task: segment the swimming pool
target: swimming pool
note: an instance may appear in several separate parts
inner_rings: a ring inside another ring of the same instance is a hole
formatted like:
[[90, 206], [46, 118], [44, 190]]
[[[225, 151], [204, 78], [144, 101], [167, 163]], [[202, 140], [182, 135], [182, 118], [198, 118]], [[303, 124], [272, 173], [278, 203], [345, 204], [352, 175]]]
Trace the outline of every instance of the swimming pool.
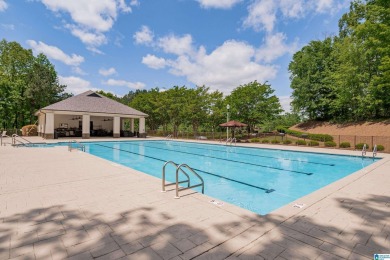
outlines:
[[[88, 153], [143, 172], [161, 179], [162, 167], [166, 161], [173, 161], [178, 164], [185, 163], [192, 167], [205, 180], [205, 194], [215, 198], [238, 206], [260, 214], [264, 215], [316, 190], [374, 163], [377, 159], [348, 156], [269, 149], [251, 148], [242, 147], [174, 141], [119, 141], [115, 142], [83, 142]], [[167, 166], [167, 180], [173, 182], [176, 169], [172, 166]]]

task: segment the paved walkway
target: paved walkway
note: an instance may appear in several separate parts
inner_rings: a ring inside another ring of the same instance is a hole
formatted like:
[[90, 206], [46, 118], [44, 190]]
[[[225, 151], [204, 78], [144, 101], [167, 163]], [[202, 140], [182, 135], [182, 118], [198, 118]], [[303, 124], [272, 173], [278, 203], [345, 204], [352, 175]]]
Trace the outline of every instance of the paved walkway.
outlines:
[[[66, 147], [46, 148], [14, 148], [7, 146], [0, 148], [0, 259], [172, 259], [176, 260], [187, 259], [373, 259], [373, 253], [390, 253], [390, 156], [367, 168], [292, 203], [266, 216], [261, 216], [229, 204], [218, 206], [210, 203], [211, 198], [200, 194], [193, 194], [174, 200], [174, 192], [160, 193], [161, 180], [79, 151], [68, 152]], [[300, 209], [291, 206], [302, 202], [307, 205]], [[311, 148], [297, 148], [307, 150]]]

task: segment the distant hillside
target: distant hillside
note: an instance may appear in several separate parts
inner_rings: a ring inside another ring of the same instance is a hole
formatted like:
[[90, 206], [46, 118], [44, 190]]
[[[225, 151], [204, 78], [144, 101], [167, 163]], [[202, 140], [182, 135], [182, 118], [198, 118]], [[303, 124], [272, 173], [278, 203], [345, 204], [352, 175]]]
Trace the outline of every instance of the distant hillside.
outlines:
[[289, 128], [292, 130], [300, 131], [304, 132], [322, 134], [339, 135], [345, 135], [368, 136], [390, 136], [390, 120], [379, 122], [364, 122], [341, 124], [334, 124], [327, 122], [310, 122], [302, 123]]

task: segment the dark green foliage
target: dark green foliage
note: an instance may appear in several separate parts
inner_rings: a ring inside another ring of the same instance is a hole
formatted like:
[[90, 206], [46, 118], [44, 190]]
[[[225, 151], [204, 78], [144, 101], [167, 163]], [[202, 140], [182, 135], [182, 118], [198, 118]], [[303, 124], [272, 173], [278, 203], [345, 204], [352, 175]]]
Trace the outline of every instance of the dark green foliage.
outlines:
[[284, 129], [285, 133], [296, 137], [302, 138], [304, 137], [310, 140], [312, 140], [324, 142], [329, 141], [333, 141], [333, 137], [331, 135], [323, 134], [316, 134], [306, 133], [298, 131], [288, 129]]
[[263, 138], [262, 143], [269, 143], [269, 140], [268, 139], [264, 139]]
[[292, 141], [290, 140], [284, 140], [283, 143], [284, 144], [288, 145], [292, 143]]
[[328, 141], [324, 143], [325, 145], [325, 147], [335, 147], [338, 145], [333, 141]]
[[308, 144], [308, 146], [319, 146], [319, 142], [315, 141], [309, 141]]
[[307, 145], [307, 142], [304, 140], [297, 140], [296, 143], [298, 145]]
[[274, 144], [278, 144], [281, 142], [278, 140], [274, 139], [270, 141], [272, 142], [270, 143]]
[[377, 151], [384, 151], [385, 147], [382, 145], [377, 145]]
[[343, 15], [339, 22], [339, 35], [332, 38], [328, 37], [322, 41], [312, 41], [294, 55], [289, 67], [291, 73], [292, 103], [293, 110], [300, 113], [309, 119], [319, 120], [346, 121], [353, 121], [386, 118], [390, 118], [390, 1], [380, 0], [355, 0], [351, 3], [349, 12]]
[[[360, 150], [362, 150], [364, 145], [364, 143], [359, 143], [355, 145], [355, 149]], [[366, 145], [366, 149], [368, 150], [369, 149], [369, 145], [367, 143]]]
[[230, 95], [226, 97], [226, 104], [230, 105], [231, 118], [242, 122], [248, 124], [250, 129], [253, 129], [255, 125], [261, 124], [275, 119], [282, 111], [278, 97], [274, 96], [274, 91], [268, 83], [261, 84], [256, 81], [244, 85], [242, 85], [234, 89]]
[[343, 142], [341, 143], [340, 143], [339, 147], [342, 148], [350, 148], [351, 146], [349, 142]]
[[[252, 143], [256, 143], [260, 142], [260, 139], [258, 138], [254, 138], [250, 139], [251, 144]], [[263, 141], [264, 141], [264, 140], [263, 139]]]
[[24, 49], [18, 42], [7, 42], [5, 39], [0, 42], [0, 128], [12, 128], [19, 129], [24, 125], [36, 123], [36, 118], [34, 114], [38, 109], [49, 105], [71, 96], [70, 94], [64, 92], [66, 86], [59, 84], [57, 74], [54, 67], [49, 61], [45, 55], [40, 54], [35, 57], [31, 50]]

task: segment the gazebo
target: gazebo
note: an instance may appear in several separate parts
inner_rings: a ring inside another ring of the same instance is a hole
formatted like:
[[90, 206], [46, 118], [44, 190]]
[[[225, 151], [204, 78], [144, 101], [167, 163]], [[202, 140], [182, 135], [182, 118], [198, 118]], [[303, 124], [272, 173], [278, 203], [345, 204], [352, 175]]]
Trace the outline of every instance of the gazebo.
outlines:
[[129, 121], [129, 131], [135, 134], [134, 127], [134, 119], [139, 120], [139, 126], [138, 137], [146, 137], [145, 126], [145, 119], [148, 115], [144, 113], [92, 91], [88, 91], [40, 109], [35, 113], [38, 117], [38, 135], [48, 139], [52, 139], [59, 136], [80, 137], [87, 139], [91, 136], [97, 136], [105, 134], [111, 135], [115, 138], [119, 138], [125, 129], [125, 122]]

